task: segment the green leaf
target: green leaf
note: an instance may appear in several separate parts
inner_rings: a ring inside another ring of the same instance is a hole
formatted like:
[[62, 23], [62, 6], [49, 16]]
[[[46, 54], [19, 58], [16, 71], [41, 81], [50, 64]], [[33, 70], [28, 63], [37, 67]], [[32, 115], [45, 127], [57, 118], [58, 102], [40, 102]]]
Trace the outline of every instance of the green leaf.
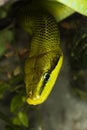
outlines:
[[2, 8], [0, 8], [0, 18], [2, 18], [6, 17], [6, 11]]
[[0, 98], [2, 98], [5, 91], [8, 90], [10, 86], [8, 86], [10, 85], [4, 82], [0, 82]]
[[61, 3], [65, 5], [78, 12], [86, 16], [87, 16], [87, 0], [56, 0], [56, 1]]
[[0, 31], [0, 56], [4, 54], [3, 53], [5, 52], [5, 41], [3, 37], [3, 35]]
[[11, 42], [13, 39], [13, 32], [9, 30], [3, 30], [5, 31], [0, 31], [0, 55], [1, 57], [4, 53], [6, 49], [5, 46], [7, 43], [11, 43]]
[[81, 13], [82, 14], [86, 16], [87, 16], [87, 0], [73, 0], [75, 1], [71, 0], [43, 0], [42, 2], [41, 0], [42, 6], [43, 4], [45, 8], [51, 12], [58, 22], [71, 15], [75, 12]]
[[15, 125], [21, 126], [21, 122], [18, 116], [17, 116], [15, 118], [14, 116], [12, 123], [13, 121], [14, 126]]
[[28, 117], [26, 113], [21, 111], [17, 114], [18, 115], [14, 117], [12, 122], [13, 122], [14, 125], [23, 126], [28, 127]]
[[21, 123], [23, 124], [21, 125], [25, 125], [23, 126], [28, 127], [28, 118], [27, 114], [23, 112], [19, 112], [18, 115], [19, 118]]
[[19, 95], [15, 95], [12, 100], [11, 103], [11, 104], [10, 108], [11, 112], [17, 112], [22, 106], [24, 102], [23, 98], [24, 100], [24, 96], [21, 94]]
[[0, 45], [0, 56], [4, 54], [5, 50], [4, 44]]

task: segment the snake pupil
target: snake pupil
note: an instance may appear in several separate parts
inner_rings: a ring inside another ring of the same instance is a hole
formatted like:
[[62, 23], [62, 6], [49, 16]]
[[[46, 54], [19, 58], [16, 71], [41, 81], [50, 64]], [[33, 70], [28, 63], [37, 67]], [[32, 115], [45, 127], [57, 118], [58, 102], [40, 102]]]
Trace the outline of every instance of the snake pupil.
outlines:
[[46, 82], [47, 84], [48, 79], [49, 81], [50, 75], [48, 72], [46, 72], [43, 77], [44, 79], [43, 85], [41, 87], [39, 92], [40, 96], [43, 91], [45, 84]]
[[50, 76], [50, 75], [47, 71], [44, 75], [45, 82], [47, 82], [49, 80]]

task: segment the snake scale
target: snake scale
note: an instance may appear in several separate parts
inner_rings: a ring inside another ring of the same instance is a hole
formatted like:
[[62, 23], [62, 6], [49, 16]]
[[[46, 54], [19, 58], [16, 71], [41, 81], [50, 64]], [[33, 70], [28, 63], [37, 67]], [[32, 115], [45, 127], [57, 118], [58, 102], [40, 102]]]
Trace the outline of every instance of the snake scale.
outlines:
[[49, 12], [49, 11], [38, 2], [32, 2], [26, 1], [28, 2], [20, 2], [20, 8], [18, 8], [16, 9], [17, 13], [16, 19], [17, 17], [18, 22], [25, 31], [32, 35], [32, 39], [29, 48], [29, 53], [27, 58], [25, 62], [24, 73], [25, 71], [25, 81], [26, 87], [27, 99], [28, 104], [37, 105], [42, 103], [46, 100], [52, 89], [54, 85], [61, 68], [63, 59], [63, 54], [60, 48], [60, 35], [58, 29], [57, 23], [55, 19]]

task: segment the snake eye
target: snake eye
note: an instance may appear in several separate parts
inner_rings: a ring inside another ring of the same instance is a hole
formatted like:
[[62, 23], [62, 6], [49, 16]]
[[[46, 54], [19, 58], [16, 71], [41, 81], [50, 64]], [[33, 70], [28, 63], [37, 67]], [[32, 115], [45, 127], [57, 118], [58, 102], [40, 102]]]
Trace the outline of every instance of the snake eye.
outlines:
[[50, 75], [47, 71], [44, 75], [44, 81], [47, 82], [49, 80], [50, 76]]

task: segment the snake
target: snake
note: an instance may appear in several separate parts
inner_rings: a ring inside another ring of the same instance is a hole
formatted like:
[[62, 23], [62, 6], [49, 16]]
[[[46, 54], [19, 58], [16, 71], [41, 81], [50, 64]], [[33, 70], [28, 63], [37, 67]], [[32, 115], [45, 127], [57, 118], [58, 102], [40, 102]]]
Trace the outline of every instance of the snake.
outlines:
[[38, 2], [32, 2], [26, 1], [28, 2], [19, 2], [20, 7], [16, 8], [17, 13], [16, 14], [16, 18], [20, 26], [33, 37], [29, 45], [29, 52], [27, 58], [26, 58], [24, 67], [25, 79], [24, 79], [26, 87], [26, 95], [27, 93], [26, 99], [27, 103], [31, 105], [37, 105], [41, 104], [47, 99], [51, 92], [53, 88], [59, 73], [60, 72], [63, 60], [63, 54], [62, 50], [60, 46], [60, 34], [58, 28], [58, 24], [53, 15], [44, 7]]

